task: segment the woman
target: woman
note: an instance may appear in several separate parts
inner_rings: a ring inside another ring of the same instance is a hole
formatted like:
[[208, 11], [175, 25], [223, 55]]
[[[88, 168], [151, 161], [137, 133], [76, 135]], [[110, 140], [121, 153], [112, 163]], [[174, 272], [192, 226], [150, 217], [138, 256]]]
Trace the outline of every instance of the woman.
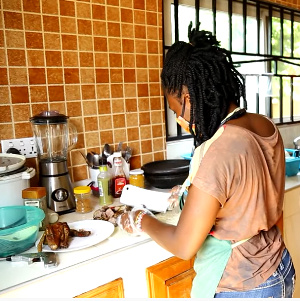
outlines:
[[182, 259], [190, 259], [197, 253], [194, 266], [196, 273], [191, 292], [191, 297], [218, 297], [222, 298], [245, 297], [292, 297], [294, 288], [295, 272], [291, 258], [285, 246], [279, 228], [275, 225], [282, 217], [285, 175], [285, 163], [283, 142], [278, 130], [270, 119], [262, 115], [249, 113], [239, 107], [241, 98], [246, 109], [245, 87], [243, 78], [233, 66], [230, 54], [226, 50], [219, 47], [219, 43], [210, 32], [195, 30], [189, 26], [190, 43], [180, 42], [173, 44], [167, 54], [161, 76], [162, 84], [170, 109], [174, 111], [181, 126], [189, 131], [193, 137], [196, 148], [193, 156], [189, 178], [185, 182], [181, 191], [181, 213], [177, 226], [161, 223], [146, 209], [134, 208], [131, 212], [123, 214], [119, 220], [119, 226], [128, 232], [143, 231], [164, 248]]

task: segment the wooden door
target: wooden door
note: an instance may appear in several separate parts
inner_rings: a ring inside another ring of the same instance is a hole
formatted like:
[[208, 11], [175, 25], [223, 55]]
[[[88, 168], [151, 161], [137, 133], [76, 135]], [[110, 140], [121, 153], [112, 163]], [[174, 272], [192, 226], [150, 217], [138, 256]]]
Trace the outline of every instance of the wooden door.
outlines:
[[172, 257], [170, 258], [150, 267], [146, 268], [146, 273], [148, 292], [148, 296], [151, 298], [189, 298], [192, 285], [192, 281], [195, 276], [195, 272], [193, 266], [194, 258], [190, 260], [183, 260], [176, 257]]
[[122, 278], [118, 278], [118, 279], [112, 281], [108, 283], [86, 292], [75, 297], [73, 298], [124, 298], [124, 293], [123, 282]]

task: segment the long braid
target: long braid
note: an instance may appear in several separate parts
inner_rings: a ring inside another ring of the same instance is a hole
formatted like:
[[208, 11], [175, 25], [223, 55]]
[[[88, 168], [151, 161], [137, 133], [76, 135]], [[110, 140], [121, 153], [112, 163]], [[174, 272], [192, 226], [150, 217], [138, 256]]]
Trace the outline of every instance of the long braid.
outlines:
[[190, 127], [195, 123], [195, 133], [190, 129], [194, 139], [195, 147], [212, 137], [218, 128], [222, 119], [226, 117], [230, 103], [240, 106], [240, 100], [243, 99], [244, 108], [247, 108], [245, 93], [245, 84], [244, 79], [240, 73], [234, 67], [230, 53], [226, 50], [219, 47], [219, 43], [211, 32], [198, 30], [199, 26], [192, 30], [192, 24], [189, 25], [189, 37], [190, 43], [182, 42], [178, 42], [174, 43], [167, 53], [163, 69], [161, 74], [162, 86], [167, 93], [176, 93], [179, 98], [181, 95], [183, 86], [187, 86], [190, 96], [191, 107], [190, 116]]

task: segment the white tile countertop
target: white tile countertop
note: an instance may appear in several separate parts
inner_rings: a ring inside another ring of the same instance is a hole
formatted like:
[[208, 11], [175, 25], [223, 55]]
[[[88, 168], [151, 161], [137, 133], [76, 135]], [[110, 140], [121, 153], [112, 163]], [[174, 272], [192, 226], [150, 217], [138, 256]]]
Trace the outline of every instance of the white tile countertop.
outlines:
[[[0, 298], [10, 297], [15, 298], [33, 297], [62, 298], [70, 298], [92, 289], [122, 276], [124, 283], [125, 297], [148, 297], [145, 272], [145, 268], [165, 259], [169, 258], [173, 255], [156, 244], [147, 234], [143, 233], [139, 236], [133, 236], [115, 227], [113, 234], [105, 240], [93, 246], [80, 250], [69, 252], [57, 253], [59, 262], [58, 267], [48, 268], [44, 268], [43, 263], [34, 263], [29, 265], [25, 262], [10, 262], [0, 259]], [[100, 208], [97, 197], [92, 196], [93, 211], [85, 214], [74, 212], [59, 216], [59, 221], [64, 222], [73, 222], [93, 219], [93, 212]], [[165, 213], [160, 213], [156, 215], [158, 219], [173, 224], [177, 223], [179, 216], [178, 211], [168, 211]], [[292, 177], [286, 177], [285, 191], [287, 191], [300, 186], [300, 175]], [[23, 253], [37, 252], [36, 246]], [[75, 185], [85, 185], [90, 182], [87, 180]], [[117, 198], [112, 205], [116, 206], [120, 204]]]
[[[0, 298], [5, 297], [32, 297], [34, 289], [34, 297], [63, 297], [70, 298], [120, 277], [128, 282], [123, 284], [128, 297], [147, 297], [147, 290], [145, 281], [142, 281], [138, 290], [127, 281], [132, 275], [132, 271], [140, 259], [144, 258], [143, 264], [139, 264], [140, 268], [145, 264], [149, 266], [172, 256], [172, 254], [166, 251], [153, 242], [147, 234], [142, 233], [138, 236], [131, 235], [115, 227], [112, 235], [103, 241], [95, 245], [77, 251], [57, 253], [59, 265], [55, 267], [45, 268], [42, 262], [28, 265], [26, 262], [9, 262], [4, 260], [0, 260]], [[60, 222], [71, 222], [89, 220], [93, 220], [93, 212], [101, 207], [99, 205], [98, 197], [91, 195], [91, 200], [93, 207], [92, 212], [83, 214], [74, 212], [62, 215], [58, 218]], [[177, 223], [179, 216], [178, 211], [168, 211], [165, 213], [160, 213], [155, 216], [160, 220], [173, 224]], [[34, 253], [38, 251], [35, 246], [23, 253]], [[115, 199], [111, 206], [116, 206], [120, 205], [119, 199]], [[146, 280], [144, 266], [142, 275], [137, 278]], [[100, 265], [99, 271], [95, 271], [97, 265]], [[81, 185], [89, 182], [77, 183], [75, 185]], [[137, 271], [138, 275], [142, 271]], [[55, 287], [54, 290], [48, 288]]]
[[287, 177], [286, 175], [285, 187], [285, 191], [288, 191], [297, 187], [300, 186], [300, 173], [298, 173], [298, 175], [290, 177]]

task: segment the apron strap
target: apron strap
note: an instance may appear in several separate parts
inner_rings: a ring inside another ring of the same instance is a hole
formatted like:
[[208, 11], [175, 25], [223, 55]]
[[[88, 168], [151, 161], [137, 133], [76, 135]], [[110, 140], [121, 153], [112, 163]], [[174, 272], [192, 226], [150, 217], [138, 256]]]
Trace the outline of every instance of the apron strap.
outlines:
[[252, 236], [246, 239], [241, 240], [235, 243], [231, 244], [231, 247], [232, 249], [238, 246], [252, 238], [254, 236]]

